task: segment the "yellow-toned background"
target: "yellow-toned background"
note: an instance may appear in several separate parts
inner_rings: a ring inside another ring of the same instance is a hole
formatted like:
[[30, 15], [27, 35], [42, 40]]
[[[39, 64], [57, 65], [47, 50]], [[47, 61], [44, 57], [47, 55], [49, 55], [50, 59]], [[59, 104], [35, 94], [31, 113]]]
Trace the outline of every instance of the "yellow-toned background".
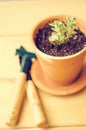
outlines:
[[[19, 72], [20, 67], [19, 64], [18, 58], [15, 54], [15, 49], [20, 47], [20, 45], [22, 45], [28, 50], [33, 52], [33, 48], [31, 47], [30, 38], [31, 31], [36, 23], [43, 18], [54, 15], [64, 14], [73, 15], [78, 17], [86, 21], [86, 0], [29, 0], [25, 1], [23, 0], [21, 1], [1, 1], [0, 4], [0, 129], [4, 128], [2, 129], [8, 128], [4, 123], [6, 120], [10, 106], [10, 102], [14, 91], [15, 85], [15, 81]], [[85, 130], [86, 128], [86, 89], [84, 89], [84, 90], [76, 94], [69, 96], [63, 97], [53, 96], [43, 92], [39, 90], [39, 92], [48, 120], [49, 124], [49, 128], [46, 129], [53, 130], [73, 130], [71, 129], [80, 130]], [[32, 116], [30, 107], [29, 102], [26, 95], [24, 101], [20, 115], [20, 119], [18, 125], [14, 128], [16, 129], [20, 128], [24, 130], [27, 129], [36, 129], [35, 126], [34, 120]]]

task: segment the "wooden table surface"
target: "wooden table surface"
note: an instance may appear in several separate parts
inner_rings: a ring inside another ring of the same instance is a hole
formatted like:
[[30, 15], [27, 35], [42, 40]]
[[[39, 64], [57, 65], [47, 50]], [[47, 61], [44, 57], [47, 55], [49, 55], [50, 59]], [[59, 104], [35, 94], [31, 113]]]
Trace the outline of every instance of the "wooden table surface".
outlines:
[[[9, 109], [10, 109], [10, 105], [11, 99], [15, 89], [15, 82], [20, 68], [18, 58], [15, 54], [15, 50], [21, 46], [21, 45], [25, 47], [28, 51], [33, 51], [33, 49], [30, 42], [30, 34], [33, 27], [39, 20], [48, 16], [63, 14], [73, 15], [81, 18], [86, 21], [86, 0], [29, 0], [25, 1], [24, 0], [20, 1], [0, 1], [0, 129], [5, 130], [11, 128], [7, 126], [6, 127], [5, 122], [7, 118]], [[16, 130], [20, 129], [23, 130], [75, 130], [86, 130], [86, 88], [83, 89], [83, 90], [75, 94], [68, 96], [61, 97], [48, 94], [40, 90], [38, 90], [38, 91], [40, 95], [48, 121], [49, 125], [49, 128], [37, 128], [34, 122], [34, 120], [32, 116], [30, 105], [26, 94], [23, 102], [19, 120], [18, 124], [13, 128]]]

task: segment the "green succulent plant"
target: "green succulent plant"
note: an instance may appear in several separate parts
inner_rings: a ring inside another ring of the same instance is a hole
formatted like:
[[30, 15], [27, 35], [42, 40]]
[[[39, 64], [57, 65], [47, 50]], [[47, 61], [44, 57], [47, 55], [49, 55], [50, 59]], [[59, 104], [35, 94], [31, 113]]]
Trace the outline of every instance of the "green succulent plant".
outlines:
[[49, 25], [51, 26], [52, 32], [51, 36], [49, 36], [49, 40], [52, 44], [56, 44], [58, 41], [59, 44], [63, 44], [67, 42], [72, 35], [76, 33], [75, 30], [75, 29], [79, 29], [78, 28], [76, 25], [76, 19], [74, 18], [69, 18], [64, 22], [60, 20], [55, 20], [51, 23]]

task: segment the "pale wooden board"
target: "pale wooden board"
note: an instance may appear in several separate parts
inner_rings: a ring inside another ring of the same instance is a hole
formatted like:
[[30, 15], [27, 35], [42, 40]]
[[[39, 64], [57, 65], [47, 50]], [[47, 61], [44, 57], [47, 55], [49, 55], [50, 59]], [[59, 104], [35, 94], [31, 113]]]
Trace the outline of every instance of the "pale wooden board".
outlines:
[[[62, 126], [79, 126], [86, 125], [86, 90], [85, 88], [82, 92], [75, 94], [76, 95], [62, 97], [54, 96], [47, 94], [41, 91], [39, 91], [40, 96], [43, 104], [46, 115], [48, 119], [49, 125], [49, 127]], [[6, 121], [8, 114], [9, 109], [10, 111], [10, 105], [11, 99], [15, 90], [15, 82], [11, 80], [0, 80], [0, 128], [7, 128], [6, 124], [5, 126], [5, 121]], [[22, 107], [18, 124], [16, 127], [17, 128], [26, 128], [36, 127], [34, 120], [32, 116], [30, 107], [29, 102], [27, 99], [27, 96], [25, 96], [24, 103], [23, 101]]]
[[[59, 14], [69, 14], [77, 16], [85, 20], [86, 20], [85, 10], [86, 6], [86, 1], [84, 0], [69, 0], [52, 0], [54, 1], [47, 0], [45, 3], [45, 0], [31, 0], [33, 1], [21, 2], [1, 2], [0, 5], [0, 129], [3, 128], [8, 128], [5, 124], [6, 119], [8, 114], [8, 110], [10, 109], [10, 104], [13, 93], [15, 89], [15, 81], [19, 72], [20, 67], [19, 64], [18, 58], [15, 54], [15, 49], [20, 47], [20, 45], [22, 45], [28, 50], [33, 52], [33, 48], [31, 47], [30, 38], [31, 31], [35, 23], [46, 16], [49, 16]], [[53, 96], [43, 92], [39, 90], [39, 92], [46, 114], [48, 119], [49, 125], [51, 127], [59, 126], [59, 128], [50, 128], [48, 128], [53, 130], [55, 129], [60, 130], [64, 130], [64, 129], [68, 130], [72, 130], [72, 128], [79, 130], [82, 129], [82, 130], [86, 129], [86, 127], [74, 127], [73, 126], [81, 126], [85, 125], [86, 126], [86, 89], [84, 89], [84, 90], [74, 95], [70, 96], [63, 97]], [[30, 107], [29, 102], [27, 99], [27, 96], [25, 96], [24, 102], [22, 106], [19, 123], [18, 124], [15, 128], [30, 128], [35, 127], [35, 125], [34, 120], [32, 116]], [[60, 128], [60, 126], [64, 126], [64, 128]], [[69, 127], [68, 129], [68, 125], [73, 127]]]
[[86, 20], [86, 14], [85, 16], [86, 10], [86, 1], [84, 0], [80, 1], [82, 0], [25, 0], [27, 1], [22, 0], [21, 2], [19, 1], [17, 1], [13, 0], [15, 1], [5, 2], [0, 2], [0, 36], [15, 36], [20, 35], [24, 36], [28, 35], [29, 36], [30, 31], [31, 33], [32, 28], [36, 22], [37, 23], [40, 19], [54, 15], [65, 14], [73, 15], [81, 18], [85, 20]]
[[19, 49], [21, 45], [22, 46], [25, 46], [23, 47], [30, 51], [33, 51], [33, 48], [31, 48], [31, 43], [30, 45], [28, 37], [1, 37], [0, 40], [0, 64], [1, 62], [0, 67], [0, 77], [3, 78], [15, 78], [18, 73], [20, 69], [20, 67], [18, 57], [19, 56], [15, 55], [16, 51], [16, 49]]
[[[80, 127], [61, 127], [49, 128], [29, 128], [31, 129], [25, 128], [21, 128], [21, 130], [86, 130], [86, 127], [84, 126]], [[3, 128], [2, 130], [9, 130], [7, 128]], [[13, 130], [20, 130], [16, 128], [17, 129], [14, 128]]]

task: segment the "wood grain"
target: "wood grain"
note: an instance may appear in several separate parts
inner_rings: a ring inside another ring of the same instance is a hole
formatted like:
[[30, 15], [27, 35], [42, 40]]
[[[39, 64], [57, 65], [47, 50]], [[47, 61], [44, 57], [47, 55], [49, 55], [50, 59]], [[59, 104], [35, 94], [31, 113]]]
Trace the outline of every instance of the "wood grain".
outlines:
[[[0, 129], [9, 129], [9, 127], [5, 125], [5, 123], [8, 113], [10, 106], [11, 99], [15, 89], [15, 81], [19, 72], [20, 67], [19, 64], [18, 58], [15, 54], [15, 49], [20, 47], [20, 45], [22, 45], [29, 51], [33, 51], [33, 49], [30, 42], [30, 35], [34, 25], [40, 20], [45, 17], [53, 15], [63, 14], [67, 14], [74, 15], [81, 18], [86, 21], [86, 17], [85, 13], [86, 7], [86, 1], [84, 0], [69, 0], [52, 0], [54, 1], [47, 0], [45, 3], [45, 0], [33, 0], [31, 1], [29, 0], [25, 2], [24, 1], [14, 2], [0, 2]], [[48, 130], [85, 130], [86, 128], [86, 88], [76, 94], [62, 97], [50, 95], [40, 90], [38, 90], [40, 96], [43, 104], [44, 108], [49, 124], [49, 128], [45, 128]], [[44, 130], [36, 128], [33, 117], [32, 116], [30, 105], [27, 96], [25, 95], [22, 107], [18, 124], [14, 129], [19, 129], [23, 130], [27, 129], [34, 130]]]
[[[86, 89], [85, 89], [80, 92], [76, 94], [69, 96], [61, 97], [50, 95], [39, 90], [39, 93], [45, 110], [49, 125], [49, 127], [53, 127], [60, 126], [58, 127], [65, 126], [82, 126], [86, 125], [86, 111], [85, 113], [86, 107]], [[11, 81], [4, 80], [0, 80], [0, 107], [0, 128], [7, 128], [6, 124], [5, 126], [5, 122], [6, 120], [8, 115], [8, 111], [10, 107], [10, 104], [13, 93], [15, 89], [14, 86], [15, 82], [10, 80]], [[22, 106], [22, 107], [20, 115], [20, 118], [17, 126], [15, 127], [18, 128], [31, 127], [35, 127], [35, 123], [33, 118], [32, 115], [30, 105], [28, 101], [27, 97], [26, 95]]]

